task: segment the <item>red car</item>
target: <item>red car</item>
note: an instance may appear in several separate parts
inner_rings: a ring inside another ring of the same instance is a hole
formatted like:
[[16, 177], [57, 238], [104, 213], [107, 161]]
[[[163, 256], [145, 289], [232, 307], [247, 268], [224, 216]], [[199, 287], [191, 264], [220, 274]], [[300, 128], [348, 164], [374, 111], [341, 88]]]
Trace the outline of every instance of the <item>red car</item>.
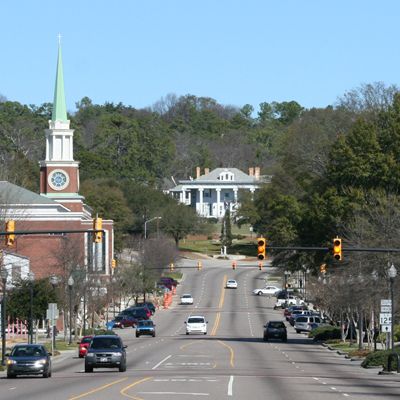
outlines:
[[93, 337], [94, 336], [84, 336], [78, 344], [79, 344], [79, 358], [81, 358], [85, 357], [88, 348]]

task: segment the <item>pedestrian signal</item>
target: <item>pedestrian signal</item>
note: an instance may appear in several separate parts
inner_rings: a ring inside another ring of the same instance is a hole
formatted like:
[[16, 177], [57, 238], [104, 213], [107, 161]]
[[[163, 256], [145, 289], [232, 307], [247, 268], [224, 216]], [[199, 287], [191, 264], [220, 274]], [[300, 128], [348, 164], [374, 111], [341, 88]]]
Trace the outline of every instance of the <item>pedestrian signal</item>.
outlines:
[[5, 245], [10, 247], [14, 245], [15, 241], [15, 233], [14, 235], [15, 227], [15, 222], [14, 220], [10, 220], [6, 222], [6, 230], [7, 234], [5, 236]]

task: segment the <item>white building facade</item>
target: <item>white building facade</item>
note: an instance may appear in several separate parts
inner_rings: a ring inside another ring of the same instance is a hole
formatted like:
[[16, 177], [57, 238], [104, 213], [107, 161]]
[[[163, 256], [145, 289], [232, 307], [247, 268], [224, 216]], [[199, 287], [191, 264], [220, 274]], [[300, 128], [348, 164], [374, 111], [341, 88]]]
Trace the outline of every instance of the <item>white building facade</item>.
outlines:
[[203, 175], [201, 175], [199, 166], [197, 169], [196, 179], [184, 180], [179, 181], [177, 186], [167, 191], [174, 196], [179, 202], [195, 208], [199, 216], [207, 218], [212, 218], [221, 219], [225, 214], [225, 210], [229, 209], [233, 217], [239, 205], [239, 191], [248, 191], [253, 194], [259, 188], [261, 184], [270, 182], [271, 176], [261, 176], [259, 167], [249, 168], [249, 175], [236, 168], [217, 168], [211, 171], [206, 168]]

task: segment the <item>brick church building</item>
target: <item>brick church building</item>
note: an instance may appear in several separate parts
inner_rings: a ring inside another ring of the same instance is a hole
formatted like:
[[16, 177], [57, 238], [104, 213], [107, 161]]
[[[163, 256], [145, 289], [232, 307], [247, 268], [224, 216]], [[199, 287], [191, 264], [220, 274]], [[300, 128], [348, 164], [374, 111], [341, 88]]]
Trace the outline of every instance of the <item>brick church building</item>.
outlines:
[[[67, 117], [65, 97], [61, 50], [59, 45], [53, 108], [49, 128], [45, 130], [46, 150], [45, 159], [39, 162], [40, 168], [40, 183], [39, 194], [5, 181], [0, 181], [0, 217], [3, 221], [3, 226], [0, 230], [4, 230], [4, 221], [15, 220], [15, 231], [39, 231], [86, 230], [93, 229], [94, 216], [90, 207], [86, 204], [83, 196], [79, 194], [79, 162], [74, 160], [73, 147], [73, 130]], [[16, 235], [14, 247], [7, 247], [6, 251], [29, 261], [29, 270], [35, 274], [35, 278], [42, 278], [54, 276], [67, 280], [69, 274], [76, 269], [85, 269], [89, 273], [95, 273], [104, 278], [111, 274], [111, 266], [114, 250], [113, 221], [103, 219], [104, 238], [102, 243], [94, 243], [92, 233], [51, 233]], [[17, 263], [2, 263], [8, 271], [9, 285], [14, 277], [26, 278], [27, 268], [21, 269]]]

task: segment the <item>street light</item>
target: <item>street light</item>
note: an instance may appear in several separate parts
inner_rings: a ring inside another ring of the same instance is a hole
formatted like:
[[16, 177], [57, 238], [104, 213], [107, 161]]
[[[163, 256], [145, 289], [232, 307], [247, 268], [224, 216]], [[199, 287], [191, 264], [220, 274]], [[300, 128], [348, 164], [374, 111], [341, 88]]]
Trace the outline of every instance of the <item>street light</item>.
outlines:
[[3, 286], [3, 287], [2, 312], [1, 316], [2, 322], [2, 352], [1, 365], [5, 365], [6, 340], [6, 287], [8, 274], [7, 270], [3, 267], [1, 270], [0, 274]]
[[72, 276], [73, 275], [71, 275], [68, 280], [69, 296], [69, 345], [73, 344], [72, 343], [72, 289], [74, 284], [74, 280]]
[[163, 218], [161, 217], [154, 217], [150, 219], [146, 221], [145, 220], [144, 227], [144, 239], [148, 238], [147, 237], [147, 223], [148, 223], [154, 220], [159, 220]]
[[29, 324], [29, 339], [28, 343], [33, 344], [33, 287], [35, 276], [36, 275], [32, 272], [27, 273], [27, 278], [30, 283], [30, 305]]
[[394, 287], [393, 289], [394, 284], [394, 280], [397, 275], [397, 270], [393, 264], [392, 263], [388, 271], [390, 287], [391, 305], [391, 348], [393, 352], [394, 350]]
[[[56, 334], [55, 330], [56, 326], [54, 324], [54, 320], [53, 320], [49, 322], [53, 323], [52, 324], [51, 329], [51, 336], [52, 350], [53, 355], [56, 348]], [[56, 286], [57, 286], [59, 282], [59, 278], [57, 276], [53, 275], [49, 279], [55, 293], [56, 291]]]
[[285, 286], [286, 302], [288, 298], [288, 285], [287, 280], [288, 282], [288, 276], [290, 275], [290, 271], [286, 270], [284, 271], [285, 281]]

